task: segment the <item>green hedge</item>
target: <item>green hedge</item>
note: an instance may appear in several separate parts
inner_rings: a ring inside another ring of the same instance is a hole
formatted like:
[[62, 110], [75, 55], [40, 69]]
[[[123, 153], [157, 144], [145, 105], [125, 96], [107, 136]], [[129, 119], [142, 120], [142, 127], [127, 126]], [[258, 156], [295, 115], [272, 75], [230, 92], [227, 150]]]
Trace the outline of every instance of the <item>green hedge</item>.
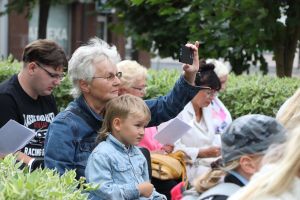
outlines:
[[70, 93], [72, 86], [71, 82], [68, 77], [67, 75], [62, 81], [60, 86], [56, 88], [55, 88], [53, 93], [55, 97], [57, 105], [60, 111], [64, 110], [68, 104], [70, 102], [74, 99], [73, 98]]
[[[270, 76], [252, 75], [245, 75], [237, 76], [230, 74], [226, 91], [220, 94], [220, 98], [230, 112], [234, 119], [243, 115], [252, 113], [259, 114], [263, 114], [271, 116], [275, 116], [278, 110], [285, 100], [293, 94], [300, 85], [300, 79], [296, 78], [279, 78]], [[179, 76], [180, 72], [173, 70], [163, 70], [157, 71], [153, 70], [149, 70], [149, 74], [147, 94], [147, 98], [157, 97], [168, 92], [172, 87]]]
[[247, 114], [263, 114], [271, 116], [275, 116], [277, 112], [280, 107], [288, 97], [292, 96], [297, 89], [300, 85], [300, 80], [296, 78], [286, 78], [282, 79], [274, 77], [268, 76], [257, 76], [253, 75], [249, 76], [245, 75], [239, 76], [230, 75], [227, 88], [225, 92], [220, 94], [220, 98], [229, 110], [231, 114], [234, 119], [240, 116]]
[[[274, 116], [279, 108], [286, 99], [291, 96], [300, 85], [300, 80], [297, 78], [287, 78], [281, 79], [269, 76], [251, 75], [242, 75], [240, 76], [230, 75], [226, 92], [220, 94], [220, 98], [231, 113], [233, 118], [236, 118], [243, 115], [251, 113], [256, 113]], [[166, 94], [172, 87], [180, 75], [181, 72], [174, 70], [163, 70], [157, 71], [153, 70], [149, 70], [148, 85], [146, 99], [160, 96]], [[72, 99], [70, 92], [71, 84], [67, 76], [62, 82], [61, 86], [55, 89], [54, 94], [56, 98], [58, 107], [61, 109], [65, 108]], [[0, 82], [15, 73], [20, 69], [21, 64], [16, 62], [2, 61], [4, 62], [0, 62]]]
[[21, 63], [16, 61], [11, 58], [9, 58], [6, 60], [0, 61], [0, 82], [1, 82], [11, 76], [11, 75], [16, 73], [19, 72], [19, 71], [21, 67]]
[[54, 200], [83, 200], [87, 199], [88, 194], [83, 191], [92, 190], [97, 187], [92, 188], [90, 184], [84, 184], [84, 178], [81, 178], [78, 182], [75, 178], [76, 174], [75, 171], [69, 171], [61, 176], [53, 170], [47, 169], [38, 169], [29, 174], [28, 168], [23, 169], [19, 169], [20, 163], [16, 164], [16, 160], [12, 155], [8, 155], [2, 161], [0, 158], [0, 199], [11, 200]]

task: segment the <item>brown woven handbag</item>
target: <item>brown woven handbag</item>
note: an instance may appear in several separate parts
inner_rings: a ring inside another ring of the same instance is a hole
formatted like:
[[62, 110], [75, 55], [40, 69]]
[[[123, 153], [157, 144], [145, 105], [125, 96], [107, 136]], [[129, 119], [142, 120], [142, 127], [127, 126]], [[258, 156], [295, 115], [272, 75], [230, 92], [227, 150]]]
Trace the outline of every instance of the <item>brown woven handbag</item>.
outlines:
[[182, 178], [182, 182], [186, 180], [186, 171], [185, 160], [186, 154], [182, 151], [176, 151], [176, 152], [168, 154], [151, 153], [151, 161], [152, 173], [152, 177], [162, 180], [169, 180]]

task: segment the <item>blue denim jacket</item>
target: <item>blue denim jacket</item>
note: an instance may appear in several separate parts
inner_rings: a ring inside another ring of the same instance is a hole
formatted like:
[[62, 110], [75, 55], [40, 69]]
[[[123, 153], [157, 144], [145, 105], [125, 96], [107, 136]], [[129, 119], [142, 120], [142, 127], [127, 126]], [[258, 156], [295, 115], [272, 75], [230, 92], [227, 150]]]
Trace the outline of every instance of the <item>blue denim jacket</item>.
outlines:
[[[85, 120], [71, 111], [73, 109], [78, 109], [90, 117], [94, 124], [100, 124], [102, 121], [102, 117], [97, 114], [98, 113], [93, 112], [85, 102], [84, 98], [81, 96], [70, 103], [66, 109], [58, 114], [48, 128], [45, 143], [45, 166], [52, 169], [56, 168], [59, 173], [62, 174], [67, 170], [75, 169], [77, 173], [77, 178], [84, 176], [84, 172], [88, 158], [95, 146], [95, 139], [97, 136], [97, 132], [95, 128], [91, 128]], [[189, 85], [184, 79], [183, 76], [181, 76], [170, 93], [165, 96], [145, 101], [151, 112], [151, 120], [148, 126], [156, 126], [175, 117], [194, 96], [196, 95], [200, 88]]]
[[113, 136], [109, 135], [107, 139], [99, 144], [92, 152], [88, 160], [85, 172], [88, 183], [100, 184], [98, 190], [90, 192], [90, 199], [96, 200], [117, 199], [131, 200], [138, 199], [149, 199], [162, 200], [167, 198], [165, 196], [158, 193], [154, 190], [150, 198], [140, 197], [140, 194], [137, 185], [144, 182], [149, 182], [149, 179], [147, 162], [144, 156], [138, 148], [139, 147], [131, 146], [128, 148]]

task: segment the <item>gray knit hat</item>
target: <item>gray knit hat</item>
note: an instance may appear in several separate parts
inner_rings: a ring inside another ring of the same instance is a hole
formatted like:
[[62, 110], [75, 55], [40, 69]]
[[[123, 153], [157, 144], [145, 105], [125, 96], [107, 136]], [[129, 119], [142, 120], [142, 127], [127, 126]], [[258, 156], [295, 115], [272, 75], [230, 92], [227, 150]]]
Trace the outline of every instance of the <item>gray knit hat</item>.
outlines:
[[231, 123], [231, 124], [221, 136], [222, 146], [222, 158], [224, 164], [237, 159], [243, 155], [259, 153], [262, 153], [268, 149], [271, 144], [284, 142], [286, 138], [286, 132], [283, 126], [277, 122], [275, 118], [269, 117], [264, 115], [256, 114], [250, 114], [238, 118]]

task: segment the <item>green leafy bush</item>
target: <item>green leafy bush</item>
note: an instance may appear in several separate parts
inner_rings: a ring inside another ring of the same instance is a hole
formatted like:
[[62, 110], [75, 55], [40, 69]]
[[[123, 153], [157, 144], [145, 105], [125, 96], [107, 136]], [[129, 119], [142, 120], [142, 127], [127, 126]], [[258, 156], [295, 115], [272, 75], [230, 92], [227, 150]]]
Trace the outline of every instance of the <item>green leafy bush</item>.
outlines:
[[226, 91], [220, 94], [220, 98], [224, 104], [228, 109], [234, 119], [240, 116], [247, 114], [264, 114], [270, 116], [275, 116], [278, 110], [285, 100], [292, 95], [300, 85], [300, 80], [297, 78], [279, 78], [268, 76], [242, 75], [240, 76], [230, 75]]
[[15, 60], [11, 57], [10, 57], [6, 60], [0, 61], [0, 82], [1, 82], [9, 77], [14, 74], [18, 73], [20, 71], [21, 67], [21, 63]]
[[88, 194], [83, 191], [95, 189], [89, 184], [84, 184], [84, 178], [77, 180], [75, 178], [76, 174], [75, 171], [69, 171], [61, 176], [53, 170], [47, 169], [38, 169], [30, 173], [28, 172], [28, 168], [23, 169], [19, 169], [20, 163], [16, 164], [16, 160], [12, 155], [8, 155], [2, 160], [0, 160], [0, 199], [11, 200], [17, 200], [15, 199], [24, 200], [83, 200], [87, 199]]
[[59, 111], [65, 110], [63, 109], [67, 107], [67, 106], [73, 99], [72, 95], [70, 93], [72, 86], [71, 82], [68, 76], [66, 76], [62, 81], [60, 86], [54, 89], [53, 93], [55, 97], [56, 101]]
[[146, 93], [145, 99], [154, 98], [160, 96], [162, 96], [168, 93], [174, 85], [176, 81], [179, 77], [180, 76], [180, 72], [177, 70], [168, 70], [164, 69], [159, 71], [154, 70], [150, 70], [148, 71], [147, 90], [147, 95]]
[[[243, 75], [237, 76], [230, 74], [226, 91], [221, 93], [219, 97], [228, 109], [234, 119], [245, 114], [263, 114], [271, 116], [275, 116], [278, 110], [285, 100], [293, 94], [300, 85], [300, 80], [297, 78], [279, 78], [270, 76], [248, 75]], [[166, 94], [172, 87], [179, 76], [180, 72], [173, 70], [163, 70], [157, 71], [153, 70], [149, 70], [149, 78], [146, 98], [151, 98]]]

